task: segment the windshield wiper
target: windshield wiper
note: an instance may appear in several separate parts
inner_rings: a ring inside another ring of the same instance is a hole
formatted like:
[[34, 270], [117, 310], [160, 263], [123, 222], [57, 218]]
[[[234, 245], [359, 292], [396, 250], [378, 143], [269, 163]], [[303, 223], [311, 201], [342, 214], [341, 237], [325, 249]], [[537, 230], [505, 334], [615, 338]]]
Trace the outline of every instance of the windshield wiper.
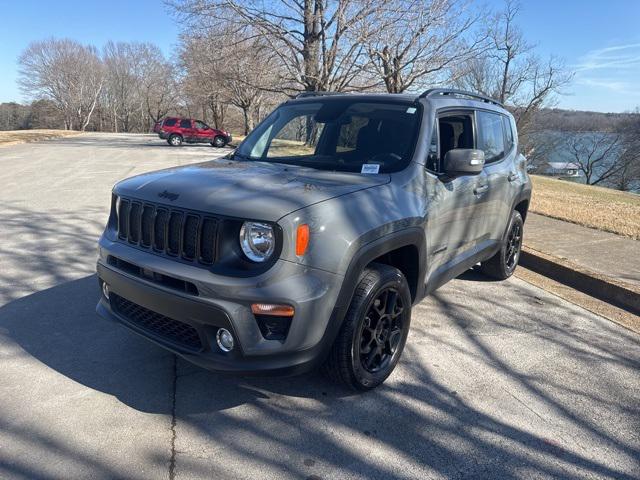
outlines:
[[247, 161], [252, 160], [249, 156], [240, 154], [235, 152], [229, 157], [233, 160], [243, 161]]

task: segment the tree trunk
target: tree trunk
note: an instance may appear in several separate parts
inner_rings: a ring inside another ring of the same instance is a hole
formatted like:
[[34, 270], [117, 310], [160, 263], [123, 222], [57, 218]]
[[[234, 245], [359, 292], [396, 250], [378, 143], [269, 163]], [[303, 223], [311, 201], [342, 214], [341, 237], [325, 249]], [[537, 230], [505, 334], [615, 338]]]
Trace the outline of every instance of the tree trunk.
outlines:
[[320, 83], [320, 49], [321, 45], [320, 40], [320, 12], [322, 0], [304, 0], [304, 26], [302, 56], [304, 65], [303, 80], [305, 91], [319, 91], [321, 86]]
[[240, 108], [242, 108], [244, 121], [244, 135], [248, 134], [250, 130], [249, 126], [250, 118], [249, 106], [244, 106]]

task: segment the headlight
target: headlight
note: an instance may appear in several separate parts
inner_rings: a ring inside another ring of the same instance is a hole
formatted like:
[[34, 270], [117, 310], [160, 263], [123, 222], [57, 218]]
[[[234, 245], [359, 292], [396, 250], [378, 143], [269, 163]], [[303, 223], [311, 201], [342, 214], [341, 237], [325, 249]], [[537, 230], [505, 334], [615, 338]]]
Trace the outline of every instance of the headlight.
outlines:
[[255, 262], [263, 262], [269, 259], [275, 250], [275, 238], [273, 228], [268, 224], [256, 222], [244, 222], [240, 231], [240, 245], [245, 255], [251, 260]]

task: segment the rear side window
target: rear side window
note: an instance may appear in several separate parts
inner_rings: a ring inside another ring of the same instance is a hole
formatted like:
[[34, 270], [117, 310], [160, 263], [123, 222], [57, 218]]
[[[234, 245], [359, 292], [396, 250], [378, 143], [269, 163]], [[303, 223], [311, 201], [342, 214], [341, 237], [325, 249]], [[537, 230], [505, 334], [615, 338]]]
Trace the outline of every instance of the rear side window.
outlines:
[[171, 119], [166, 119], [163, 124], [164, 126], [168, 126], [170, 127], [175, 126], [176, 122], [176, 119], [174, 118], [169, 118]]
[[512, 127], [511, 122], [509, 118], [503, 115], [503, 120], [505, 132], [505, 149], [507, 152], [510, 151], [514, 144]]
[[478, 131], [477, 138], [477, 148], [484, 151], [485, 155], [485, 163], [489, 163], [497, 161], [504, 157], [505, 148], [505, 144], [502, 115], [483, 111], [477, 111], [477, 127]]
[[186, 120], [184, 119], [180, 121], [180, 128], [184, 128], [186, 129], [191, 128], [191, 120]]

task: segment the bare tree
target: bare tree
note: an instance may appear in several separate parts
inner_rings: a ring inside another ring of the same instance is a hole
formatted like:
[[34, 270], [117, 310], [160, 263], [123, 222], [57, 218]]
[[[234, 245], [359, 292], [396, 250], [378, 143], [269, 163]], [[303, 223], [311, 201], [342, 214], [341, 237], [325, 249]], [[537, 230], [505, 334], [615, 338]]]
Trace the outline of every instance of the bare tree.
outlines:
[[176, 83], [176, 74], [174, 66], [166, 60], [158, 46], [148, 43], [139, 44], [139, 62], [138, 69], [139, 73], [138, 92], [141, 114], [144, 119], [143, 124], [143, 130], [148, 131], [151, 125], [167, 115], [175, 106], [178, 95], [178, 87]]
[[[181, 63], [186, 73], [184, 81], [187, 90], [193, 97], [199, 98], [202, 105], [208, 104], [214, 116], [223, 110], [219, 104], [228, 104], [236, 107], [242, 112], [245, 134], [251, 130], [259, 116], [263, 102], [267, 96], [273, 96], [272, 90], [276, 90], [278, 80], [277, 63], [274, 69], [270, 50], [261, 36], [252, 36], [242, 41], [237, 40], [229, 29], [223, 31], [213, 28], [204, 35], [182, 34]], [[223, 61], [230, 57], [233, 61]]]
[[640, 113], [637, 109], [635, 113], [629, 115], [622, 123], [619, 128], [622, 133], [622, 145], [620, 157], [618, 161], [620, 165], [619, 169], [611, 178], [610, 183], [614, 188], [625, 191], [634, 191], [640, 194]]
[[19, 57], [19, 83], [24, 94], [35, 99], [42, 98], [52, 100], [63, 115], [66, 129], [77, 128], [84, 131], [90, 121], [104, 84], [104, 74], [101, 61], [95, 48], [91, 46], [85, 46], [75, 41], [67, 39], [51, 39], [32, 43]]
[[506, 0], [504, 9], [493, 16], [489, 23], [487, 33], [491, 44], [489, 50], [475, 59], [465, 63], [458, 75], [457, 84], [462, 87], [488, 95], [512, 107], [520, 135], [526, 134], [534, 114], [542, 108], [553, 103], [555, 95], [570, 82], [572, 76], [557, 58], [551, 57], [544, 61], [534, 54], [534, 47], [525, 40], [522, 32], [516, 23], [520, 8], [518, 0]]
[[203, 110], [202, 119], [207, 120], [207, 111], [211, 113], [214, 127], [222, 128], [227, 107], [223, 92], [220, 69], [225, 66], [216, 53], [215, 41], [206, 37], [197, 36], [190, 32], [181, 35], [181, 49], [179, 57], [179, 63], [183, 73], [181, 80], [181, 90], [186, 104], [190, 100], [200, 105]]
[[338, 0], [331, 2], [324, 0], [278, 0], [267, 3], [257, 0], [238, 1], [234, 0], [174, 0], [171, 4], [181, 12], [190, 31], [209, 30], [213, 27], [226, 32], [229, 25], [240, 42], [257, 37], [262, 38], [270, 52], [269, 57], [279, 64], [281, 77], [273, 89], [277, 92], [290, 94], [301, 91], [343, 91], [364, 86], [358, 77], [364, 65], [364, 47], [361, 36], [356, 31], [357, 26], [383, 4], [391, 0]]
[[575, 132], [567, 135], [565, 145], [572, 162], [576, 164], [585, 177], [586, 184], [591, 185], [605, 184], [621, 171], [625, 167], [622, 158], [622, 136], [618, 133], [594, 132]]
[[131, 130], [132, 117], [137, 111], [138, 100], [137, 95], [137, 89], [139, 80], [137, 68], [140, 61], [136, 44], [108, 42], [104, 49], [103, 57], [106, 71], [106, 83], [105, 94], [106, 106], [112, 117], [112, 125], [114, 133], [118, 131], [121, 124], [121, 130], [127, 132]]
[[398, 0], [377, 9], [362, 21], [364, 32], [363, 39], [368, 55], [368, 67], [377, 78], [381, 79], [388, 93], [401, 93], [421, 83], [428, 82], [432, 85], [448, 80], [454, 67], [463, 64], [486, 48], [487, 34], [472, 32], [473, 27], [478, 23], [479, 14], [470, 10], [467, 0]]

